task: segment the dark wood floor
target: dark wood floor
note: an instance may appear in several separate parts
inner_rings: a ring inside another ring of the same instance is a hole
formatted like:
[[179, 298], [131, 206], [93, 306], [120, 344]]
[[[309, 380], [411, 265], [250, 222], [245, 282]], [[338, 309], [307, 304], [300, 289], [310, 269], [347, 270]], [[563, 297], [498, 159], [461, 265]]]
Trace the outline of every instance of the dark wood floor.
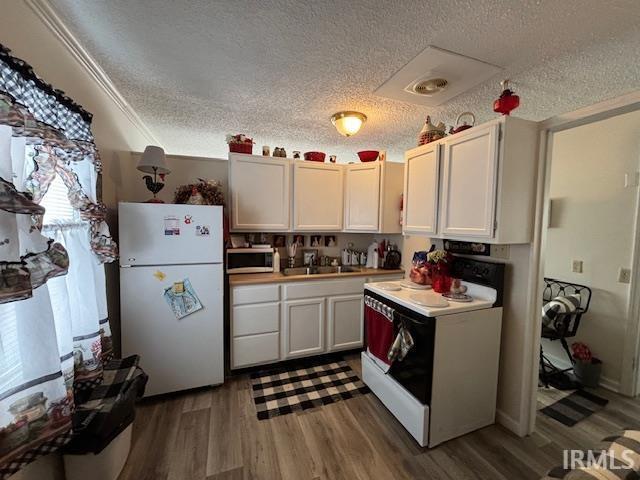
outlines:
[[[429, 450], [420, 448], [376, 398], [371, 394], [315, 409], [262, 421], [257, 421], [247, 375], [230, 379], [222, 386], [142, 402], [138, 410], [131, 453], [120, 480], [335, 479], [515, 480], [539, 479], [548, 469], [562, 462], [562, 450], [569, 448], [588, 448], [605, 436], [621, 428], [640, 424], [640, 402], [602, 390], [596, 393], [611, 400], [606, 408], [570, 429], [539, 413], [536, 433], [526, 438], [519, 438], [500, 426], [494, 425]], [[558, 398], [558, 392], [540, 390], [539, 408]], [[354, 370], [359, 371], [359, 360], [355, 357], [349, 360]]]

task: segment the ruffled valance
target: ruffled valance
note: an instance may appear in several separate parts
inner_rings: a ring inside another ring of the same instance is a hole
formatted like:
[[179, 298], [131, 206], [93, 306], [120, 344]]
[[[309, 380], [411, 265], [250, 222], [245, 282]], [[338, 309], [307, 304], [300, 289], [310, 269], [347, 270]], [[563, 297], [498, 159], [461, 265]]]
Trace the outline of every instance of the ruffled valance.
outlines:
[[37, 77], [32, 68], [25, 62], [10, 55], [10, 50], [0, 44], [0, 90], [11, 96], [15, 102], [24, 106], [29, 110], [35, 119], [63, 133], [66, 138], [89, 142], [93, 142], [93, 137], [90, 130], [92, 116], [69, 98], [62, 91], [55, 89]]
[[[95, 145], [90, 141], [68, 138], [60, 131], [36, 119], [35, 112], [24, 105], [19, 104], [13, 96], [0, 93], [0, 124], [11, 125], [14, 137], [26, 137], [26, 144], [33, 148], [34, 169], [24, 182], [25, 187], [36, 203], [41, 201], [55, 177], [59, 175], [67, 186], [70, 204], [79, 211], [82, 219], [89, 222], [91, 227], [91, 248], [103, 264], [117, 260], [117, 245], [110, 235], [106, 220], [106, 206], [97, 199], [93, 199], [86, 193], [87, 185], [82, 185], [72, 165], [79, 162], [88, 162], [94, 167], [96, 178], [102, 173], [102, 164]], [[41, 227], [42, 217], [35, 216], [34, 226]], [[73, 132], [79, 132], [80, 128], [74, 128]], [[0, 81], [0, 91], [4, 87]], [[79, 114], [75, 114], [77, 122]]]

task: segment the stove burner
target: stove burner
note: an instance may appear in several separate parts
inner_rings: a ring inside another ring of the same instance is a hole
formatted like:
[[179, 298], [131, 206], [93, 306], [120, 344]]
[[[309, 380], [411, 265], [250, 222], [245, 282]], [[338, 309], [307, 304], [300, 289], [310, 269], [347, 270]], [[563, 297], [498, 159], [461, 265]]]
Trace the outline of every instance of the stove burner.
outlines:
[[464, 303], [473, 301], [473, 297], [469, 295], [462, 293], [453, 293], [449, 292], [451, 293], [445, 293], [441, 295], [449, 300], [456, 302], [460, 302]]

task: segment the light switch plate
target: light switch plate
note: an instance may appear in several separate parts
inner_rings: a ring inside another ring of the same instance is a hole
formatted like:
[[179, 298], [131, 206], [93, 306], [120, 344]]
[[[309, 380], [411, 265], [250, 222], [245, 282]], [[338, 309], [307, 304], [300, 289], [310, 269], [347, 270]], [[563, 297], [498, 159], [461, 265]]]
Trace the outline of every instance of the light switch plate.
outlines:
[[575, 273], [583, 273], [583, 261], [581, 260], [572, 260], [572, 272]]
[[619, 270], [618, 278], [618, 282], [627, 284], [631, 283], [631, 269], [621, 267]]
[[634, 172], [630, 174], [629, 173], [625, 173], [624, 178], [624, 187], [626, 188], [635, 187], [639, 186], [640, 182], [640, 172]]

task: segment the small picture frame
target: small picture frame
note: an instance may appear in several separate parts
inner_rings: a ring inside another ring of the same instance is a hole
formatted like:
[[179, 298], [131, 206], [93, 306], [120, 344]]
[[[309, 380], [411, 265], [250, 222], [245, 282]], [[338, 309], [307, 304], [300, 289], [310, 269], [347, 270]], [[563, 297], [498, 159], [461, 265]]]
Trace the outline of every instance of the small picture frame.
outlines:
[[303, 264], [306, 266], [316, 265], [319, 257], [319, 251], [316, 249], [305, 249], [302, 251], [303, 255]]
[[322, 236], [320, 235], [311, 235], [310, 237], [310, 241], [309, 246], [312, 247], [317, 248], [322, 246]]
[[305, 243], [305, 237], [304, 235], [296, 234], [297, 235], [293, 235], [293, 244], [297, 245], [299, 247], [304, 247]]
[[324, 246], [327, 247], [337, 247], [337, 240], [335, 235], [325, 235], [324, 238]]
[[273, 247], [278, 248], [282, 248], [286, 246], [286, 236], [284, 235], [274, 235], [273, 238]]

